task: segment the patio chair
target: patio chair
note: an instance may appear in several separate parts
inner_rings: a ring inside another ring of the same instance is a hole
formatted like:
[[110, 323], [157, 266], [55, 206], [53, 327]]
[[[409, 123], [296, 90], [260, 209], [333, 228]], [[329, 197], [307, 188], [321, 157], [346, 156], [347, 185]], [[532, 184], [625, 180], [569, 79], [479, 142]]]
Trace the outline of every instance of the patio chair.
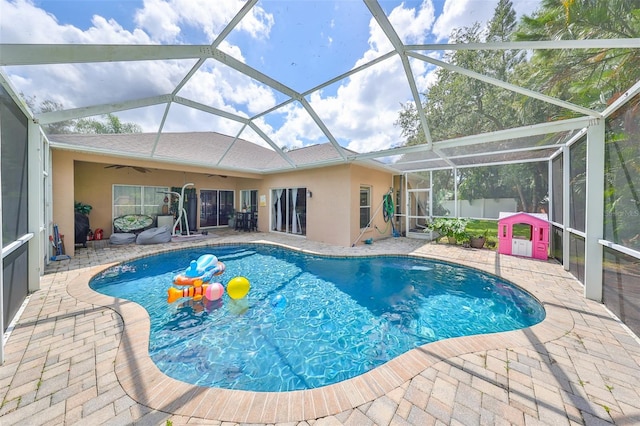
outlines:
[[235, 221], [235, 230], [246, 230], [247, 224], [246, 219], [246, 215], [242, 212], [236, 212]]
[[148, 215], [132, 214], [116, 217], [113, 222], [114, 230], [117, 233], [131, 233], [138, 234], [143, 231], [149, 228], [153, 225], [154, 219]]
[[258, 215], [259, 214], [255, 211], [250, 214], [249, 223], [248, 227], [250, 231], [257, 231]]

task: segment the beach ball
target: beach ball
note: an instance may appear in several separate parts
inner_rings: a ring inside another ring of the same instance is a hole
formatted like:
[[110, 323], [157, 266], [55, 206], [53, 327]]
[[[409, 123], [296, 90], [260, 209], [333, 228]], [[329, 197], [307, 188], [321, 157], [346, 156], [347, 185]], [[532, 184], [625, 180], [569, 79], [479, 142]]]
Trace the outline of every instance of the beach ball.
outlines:
[[208, 286], [205, 291], [205, 296], [208, 300], [213, 301], [217, 300], [221, 298], [224, 292], [224, 288], [221, 283], [213, 283], [209, 285]]
[[272, 298], [271, 302], [271, 306], [276, 309], [284, 309], [286, 306], [287, 302], [286, 298], [283, 295], [279, 294]]
[[249, 291], [250, 287], [250, 284], [247, 278], [240, 276], [238, 276], [231, 279], [227, 284], [226, 290], [229, 295], [232, 299], [241, 299], [245, 297]]

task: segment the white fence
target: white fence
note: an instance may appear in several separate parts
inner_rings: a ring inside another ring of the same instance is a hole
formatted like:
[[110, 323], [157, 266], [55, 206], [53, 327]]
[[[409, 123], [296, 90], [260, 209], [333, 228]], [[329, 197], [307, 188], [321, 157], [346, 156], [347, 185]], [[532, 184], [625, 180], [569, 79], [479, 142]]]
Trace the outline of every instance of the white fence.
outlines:
[[[478, 199], [470, 201], [468, 200], [458, 200], [458, 217], [464, 217], [475, 218], [498, 219], [500, 212], [517, 212], [517, 202], [512, 198], [502, 198], [500, 199]], [[442, 207], [449, 211], [449, 216], [455, 216], [455, 201], [451, 200], [441, 202]]]

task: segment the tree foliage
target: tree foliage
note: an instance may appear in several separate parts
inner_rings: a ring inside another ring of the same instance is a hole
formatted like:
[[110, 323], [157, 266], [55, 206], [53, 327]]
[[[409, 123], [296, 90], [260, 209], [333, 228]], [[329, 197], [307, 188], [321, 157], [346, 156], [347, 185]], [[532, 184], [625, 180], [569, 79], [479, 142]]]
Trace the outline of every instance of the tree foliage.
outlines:
[[142, 132], [141, 126], [135, 123], [124, 123], [116, 116], [112, 114], [107, 114], [105, 122], [94, 119], [81, 119], [77, 120], [75, 128], [78, 133], [110, 134], [121, 133], [138, 133]]
[[[589, 108], [600, 110], [640, 79], [640, 58], [636, 49], [549, 49], [530, 52], [510, 50], [459, 50], [447, 52], [444, 59], [448, 63], [509, 83], [530, 89]], [[434, 141], [510, 128], [575, 116], [573, 111], [507, 90], [447, 69], [438, 69], [434, 83], [424, 95], [423, 109]], [[602, 38], [634, 38], [640, 36], [640, 0], [543, 0], [541, 6], [533, 15], [516, 22], [511, 0], [500, 0], [489, 23], [484, 29], [478, 24], [456, 29], [451, 35], [451, 43], [494, 42], [517, 40], [556, 40]], [[518, 202], [518, 208], [525, 211], [537, 211], [546, 197], [548, 175], [546, 162], [459, 169], [458, 182], [459, 198], [465, 199], [514, 197]], [[396, 123], [402, 130], [407, 146], [426, 143], [425, 133], [418, 118], [416, 104], [405, 104]], [[502, 146], [496, 145], [494, 152], [509, 146], [505, 141]]]
[[605, 238], [618, 244], [640, 250], [640, 231], [638, 227], [640, 216], [640, 96], [637, 96], [608, 118], [606, 125], [605, 166], [605, 185], [604, 200], [605, 204], [604, 221]]
[[[38, 104], [37, 98], [34, 96], [30, 97], [26, 97], [21, 93], [22, 96], [31, 110], [35, 112], [44, 113], [56, 111], [60, 111], [64, 109], [62, 104], [51, 100], [44, 100]], [[63, 121], [41, 125], [46, 134], [59, 134], [74, 133], [75, 125], [75, 121], [71, 120], [67, 120]]]
[[[521, 82], [530, 88], [589, 108], [602, 109], [617, 95], [625, 91], [640, 78], [640, 56], [637, 49], [621, 49], [604, 48], [600, 49], [568, 49], [536, 50], [520, 77]], [[515, 35], [515, 40], [523, 41], [542, 40], [566, 40], [624, 38], [636, 38], [640, 36], [640, 2], [636, 0], [543, 0], [541, 8], [532, 16], [524, 16]]]
[[[44, 131], [48, 134], [90, 133], [96, 134], [111, 133], [142, 133], [142, 127], [136, 123], [126, 122], [123, 123], [115, 114], [104, 114], [105, 121], [98, 120], [93, 118], [87, 118], [68, 120], [42, 125]], [[22, 94], [31, 110], [37, 113], [44, 113], [64, 110], [63, 104], [48, 99], [38, 103], [36, 97], [26, 97]]]

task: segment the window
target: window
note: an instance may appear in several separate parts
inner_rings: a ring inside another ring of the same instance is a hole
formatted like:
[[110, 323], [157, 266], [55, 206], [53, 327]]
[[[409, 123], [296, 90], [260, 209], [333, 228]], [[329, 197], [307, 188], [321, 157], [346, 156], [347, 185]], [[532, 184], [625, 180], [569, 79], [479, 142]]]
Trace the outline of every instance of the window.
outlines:
[[360, 228], [367, 228], [369, 224], [371, 217], [371, 187], [360, 186]]
[[253, 212], [257, 211], [257, 202], [258, 190], [240, 190], [241, 205], [241, 209]]
[[167, 187], [145, 186], [124, 185], [113, 185], [113, 216], [114, 218], [129, 214], [142, 214], [152, 216], [156, 216], [162, 213], [162, 208], [166, 194], [170, 189]]

